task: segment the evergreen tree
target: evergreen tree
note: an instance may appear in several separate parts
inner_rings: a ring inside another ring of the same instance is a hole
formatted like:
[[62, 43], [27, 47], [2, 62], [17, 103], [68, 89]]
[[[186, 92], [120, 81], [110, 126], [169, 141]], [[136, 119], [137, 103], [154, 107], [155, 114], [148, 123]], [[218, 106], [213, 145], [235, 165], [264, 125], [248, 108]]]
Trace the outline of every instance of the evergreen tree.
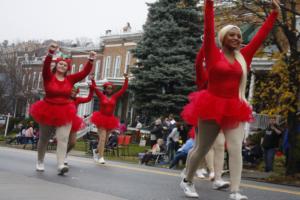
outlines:
[[200, 14], [196, 7], [197, 1], [193, 0], [160, 0], [149, 5], [149, 11], [147, 20], [144, 26], [144, 34], [141, 40], [138, 44], [135, 51], [135, 55], [143, 66], [132, 71], [135, 77], [132, 85], [132, 89], [135, 95], [135, 104], [137, 112], [146, 114], [149, 117], [155, 117], [172, 113], [179, 115], [183, 107], [187, 102], [187, 97], [189, 93], [196, 90], [195, 83], [194, 61], [198, 50], [201, 45], [201, 37], [203, 30]]

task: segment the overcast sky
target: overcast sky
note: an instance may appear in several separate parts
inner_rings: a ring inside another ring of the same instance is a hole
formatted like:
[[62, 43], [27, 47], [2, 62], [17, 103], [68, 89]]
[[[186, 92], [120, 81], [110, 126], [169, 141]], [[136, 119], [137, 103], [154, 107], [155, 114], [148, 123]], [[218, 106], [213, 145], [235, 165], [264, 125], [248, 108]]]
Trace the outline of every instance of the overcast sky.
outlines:
[[105, 30], [110, 29], [114, 32], [119, 32], [129, 21], [133, 30], [142, 30], [142, 25], [145, 23], [148, 11], [147, 2], [151, 3], [157, 0], [0, 0], [0, 41], [6, 40], [13, 41], [21, 41], [33, 39], [41, 40], [48, 39], [60, 40], [65, 39], [75, 39], [79, 37], [87, 37], [96, 40], [99, 36], [104, 34]]

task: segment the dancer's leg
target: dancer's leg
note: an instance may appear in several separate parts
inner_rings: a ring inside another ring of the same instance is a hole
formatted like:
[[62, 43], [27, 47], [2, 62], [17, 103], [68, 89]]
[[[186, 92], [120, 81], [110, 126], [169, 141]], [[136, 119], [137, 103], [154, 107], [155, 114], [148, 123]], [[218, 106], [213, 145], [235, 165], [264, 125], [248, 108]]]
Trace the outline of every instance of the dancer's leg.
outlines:
[[75, 147], [76, 141], [76, 133], [72, 133], [72, 131], [69, 136], [69, 138], [67, 152], [68, 153]]
[[98, 129], [98, 134], [99, 138], [98, 147], [98, 153], [101, 159], [104, 155], [105, 143], [106, 143], [107, 131], [105, 129], [99, 128]]
[[186, 181], [192, 182], [193, 180], [194, 175], [200, 163], [204, 158], [207, 153], [211, 147], [218, 134], [220, 129], [216, 122], [212, 121], [203, 121], [199, 120], [198, 127], [198, 132], [195, 137], [196, 143], [196, 144], [193, 148], [189, 153], [189, 158], [186, 169]]
[[57, 147], [57, 152], [56, 150], [57, 158], [57, 162], [58, 168], [59, 168], [64, 165], [64, 161], [67, 150], [68, 143], [70, 131], [71, 129], [71, 124], [66, 124], [68, 125], [61, 126], [56, 128]]
[[231, 190], [233, 192], [238, 192], [239, 190], [240, 183], [241, 179], [242, 167], [242, 144], [245, 132], [244, 131], [244, 123], [240, 123], [238, 127], [231, 129], [224, 130], [224, 134], [226, 139], [228, 152], [229, 154], [229, 168], [230, 172]]
[[224, 164], [224, 160], [225, 142], [225, 137], [223, 133], [219, 133], [219, 134], [216, 140], [215, 141], [212, 149], [214, 150], [214, 164], [215, 180], [221, 180], [222, 173]]
[[48, 143], [51, 137], [54, 132], [55, 128], [50, 126], [39, 124], [40, 132], [40, 134], [37, 147], [38, 157], [38, 161], [39, 163], [43, 163], [44, 161], [44, 159], [47, 148]]

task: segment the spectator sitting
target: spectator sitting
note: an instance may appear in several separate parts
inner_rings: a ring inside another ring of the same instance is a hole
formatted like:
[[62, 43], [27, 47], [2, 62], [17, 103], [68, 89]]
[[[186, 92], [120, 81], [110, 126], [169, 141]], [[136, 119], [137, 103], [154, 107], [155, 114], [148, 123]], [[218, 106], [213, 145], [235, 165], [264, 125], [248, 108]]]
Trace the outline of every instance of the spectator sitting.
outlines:
[[117, 130], [113, 130], [109, 136], [106, 146], [107, 149], [113, 149], [117, 146], [118, 142], [118, 134], [119, 134]]
[[155, 145], [155, 144], [157, 140], [158, 139], [162, 138], [162, 123], [160, 118], [159, 117], [156, 121], [155, 119], [154, 125], [151, 131], [150, 140], [150, 144], [151, 146]]
[[146, 164], [146, 166], [151, 159], [155, 159], [156, 157], [156, 155], [154, 154], [165, 152], [165, 149], [163, 139], [158, 139], [156, 144], [152, 147], [151, 151], [149, 151], [143, 156], [141, 160], [141, 164]]
[[139, 120], [140, 119], [137, 119], [136, 130], [136, 140], [135, 138], [136, 142], [139, 142], [141, 137], [141, 130], [143, 125], [142, 124]]
[[258, 164], [259, 159], [262, 158], [262, 150], [259, 144], [254, 144], [248, 137], [246, 140], [246, 144], [244, 145], [242, 150], [243, 160], [244, 162], [249, 163], [252, 165], [254, 165]]
[[125, 122], [123, 121], [125, 120], [121, 120], [120, 125], [119, 123], [119, 128], [120, 134], [124, 134], [127, 130], [127, 127]]
[[173, 160], [175, 153], [178, 149], [179, 148], [180, 132], [179, 134], [180, 123], [176, 122], [176, 126], [172, 129], [172, 131], [169, 135], [167, 139], [168, 153], [169, 161]]
[[29, 143], [32, 144], [34, 143], [34, 135], [33, 122], [31, 122], [33, 121], [29, 122], [29, 124], [25, 132], [25, 143], [23, 149], [25, 149], [27, 144]]
[[189, 138], [183, 146], [177, 150], [176, 154], [173, 160], [172, 160], [170, 165], [169, 168], [172, 169], [178, 164], [180, 160], [183, 160], [185, 162], [188, 155], [188, 153], [192, 148], [194, 144], [195, 132], [194, 126], [189, 132], [189, 134], [188, 132]]

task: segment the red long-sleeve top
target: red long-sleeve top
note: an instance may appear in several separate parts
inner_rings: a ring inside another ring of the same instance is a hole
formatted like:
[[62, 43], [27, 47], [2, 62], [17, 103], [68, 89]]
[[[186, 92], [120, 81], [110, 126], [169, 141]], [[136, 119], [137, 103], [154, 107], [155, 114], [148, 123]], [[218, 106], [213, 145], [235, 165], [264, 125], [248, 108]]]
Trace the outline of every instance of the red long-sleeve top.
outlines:
[[92, 70], [93, 64], [91, 61], [88, 61], [85, 66], [83, 70], [77, 73], [69, 75], [67, 75], [63, 81], [59, 81], [56, 77], [51, 71], [51, 67], [50, 67], [52, 60], [52, 55], [48, 54], [45, 59], [42, 73], [43, 77], [45, 92], [46, 94], [44, 100], [47, 102], [55, 104], [66, 104], [71, 103], [72, 100], [70, 99], [71, 93], [73, 86], [75, 83], [80, 81], [86, 77], [90, 72]]
[[[229, 98], [238, 98], [239, 94], [239, 90], [240, 80], [242, 76], [242, 70], [240, 64], [236, 59], [232, 64], [228, 61], [223, 53], [218, 48], [215, 41], [214, 16], [214, 10], [212, 1], [206, 1], [205, 12], [204, 36], [205, 50], [205, 60], [208, 72], [208, 91], [215, 95], [222, 97]], [[276, 20], [278, 13], [275, 11], [273, 11], [266, 20], [265, 22], [249, 44], [244, 47], [240, 50], [241, 54], [243, 55], [249, 71], [252, 59], [254, 55], [271, 30]]]
[[208, 76], [207, 71], [204, 67], [203, 65], [204, 59], [204, 43], [198, 52], [196, 58], [195, 65], [196, 77], [196, 81], [197, 89], [199, 90], [206, 89], [207, 87], [207, 82]]
[[74, 102], [74, 103], [76, 107], [77, 109], [79, 105], [80, 104], [90, 102], [93, 96], [94, 91], [94, 87], [91, 85], [90, 84], [89, 93], [87, 97], [75, 97]]
[[124, 94], [128, 87], [128, 79], [126, 78], [124, 83], [121, 89], [110, 97], [110, 98], [105, 95], [96, 88], [95, 87], [95, 92], [99, 99], [99, 104], [100, 109], [99, 112], [105, 115], [113, 115], [116, 106], [117, 100], [118, 98]]

